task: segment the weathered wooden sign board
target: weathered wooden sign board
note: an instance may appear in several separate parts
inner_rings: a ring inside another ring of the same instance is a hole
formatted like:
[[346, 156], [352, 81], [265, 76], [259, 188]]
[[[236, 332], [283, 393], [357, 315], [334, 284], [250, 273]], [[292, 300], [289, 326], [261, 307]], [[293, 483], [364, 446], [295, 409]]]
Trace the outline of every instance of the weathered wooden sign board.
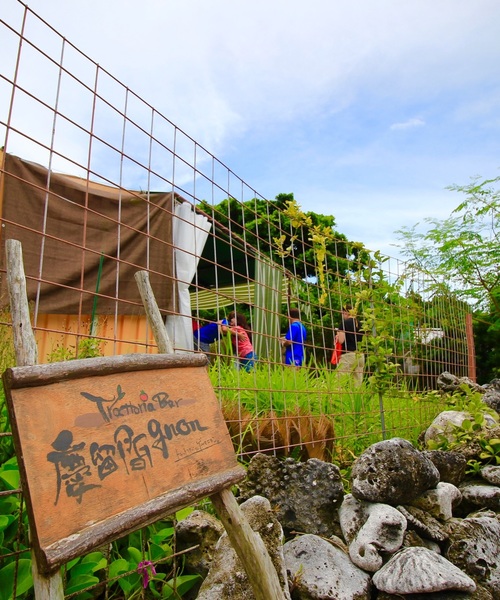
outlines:
[[206, 369], [206, 356], [199, 355], [159, 354], [155, 355], [128, 355], [6, 369], [3, 378], [23, 485], [33, 528], [33, 542], [40, 571], [49, 573], [71, 559], [240, 481], [246, 472], [237, 462], [230, 437]]

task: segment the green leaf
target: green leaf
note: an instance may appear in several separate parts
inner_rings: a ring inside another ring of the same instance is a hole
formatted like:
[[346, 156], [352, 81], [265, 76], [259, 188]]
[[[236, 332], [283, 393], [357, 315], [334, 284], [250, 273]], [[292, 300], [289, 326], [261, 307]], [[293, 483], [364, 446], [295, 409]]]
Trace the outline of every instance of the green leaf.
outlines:
[[16, 497], [12, 496], [8, 496], [6, 497], [0, 498], [0, 514], [5, 515], [17, 513], [19, 506], [19, 501]]
[[72, 579], [79, 576], [91, 574], [93, 573], [93, 563], [85, 563], [81, 563], [76, 565], [70, 570], [71, 578]]
[[[177, 577], [166, 582], [162, 588], [163, 598], [169, 598], [173, 593], [174, 588], [177, 593], [177, 597], [181, 597], [188, 591], [198, 582], [202, 579], [200, 575], [182, 575]], [[167, 592], [170, 591], [170, 594]]]
[[17, 596], [19, 597], [33, 587], [33, 583], [31, 569], [31, 560], [27, 559], [19, 559], [17, 566], [17, 575], [15, 561], [10, 562], [7, 566], [0, 570], [0, 600], [10, 600], [12, 597], [12, 593], [14, 581], [14, 576], [16, 573], [17, 581]]
[[74, 559], [65, 564], [66, 570], [67, 571], [69, 571], [71, 569], [83, 559], [80, 557], [78, 557]]
[[102, 552], [96, 551], [97, 552], [92, 552], [88, 554], [87, 554], [82, 558], [82, 562], [99, 562], [104, 556]]
[[136, 562], [136, 567], [142, 560], [143, 562], [144, 558], [142, 552], [138, 549], [134, 547], [129, 546], [127, 550], [129, 556], [131, 560]]
[[19, 471], [16, 467], [16, 469], [6, 469], [0, 470], [0, 480], [4, 482], [7, 490], [14, 490], [20, 488], [20, 476]]
[[120, 558], [110, 563], [109, 568], [109, 576], [111, 579], [115, 578], [121, 574], [125, 573], [132, 570], [134, 567], [126, 559]]
[[150, 559], [153, 561], [157, 561], [165, 557], [165, 553], [162, 547], [159, 545], [152, 543], [149, 544], [149, 549]]
[[121, 588], [127, 596], [133, 589], [142, 589], [142, 577], [138, 574], [134, 574], [119, 579], [118, 583]]
[[174, 532], [174, 528], [173, 527], [169, 527], [167, 528], [161, 529], [161, 530], [151, 535], [151, 539], [154, 543], [159, 544], [168, 538], [169, 539], [173, 536]]
[[75, 577], [72, 577], [66, 586], [65, 593], [67, 595], [83, 590], [98, 583], [99, 583], [99, 579], [92, 575], [79, 575]]
[[471, 431], [472, 429], [472, 423], [470, 420], [466, 419], [462, 422], [461, 427], [464, 431]]
[[82, 563], [90, 563], [92, 566], [92, 572], [96, 572], [98, 570], [106, 568], [108, 562], [105, 556], [100, 552], [93, 552], [83, 557]]
[[0, 515], [0, 531], [4, 531], [7, 527], [17, 519], [12, 515]]
[[177, 521], [181, 521], [185, 519], [187, 517], [194, 511], [194, 507], [186, 507], [176, 512], [175, 516]]

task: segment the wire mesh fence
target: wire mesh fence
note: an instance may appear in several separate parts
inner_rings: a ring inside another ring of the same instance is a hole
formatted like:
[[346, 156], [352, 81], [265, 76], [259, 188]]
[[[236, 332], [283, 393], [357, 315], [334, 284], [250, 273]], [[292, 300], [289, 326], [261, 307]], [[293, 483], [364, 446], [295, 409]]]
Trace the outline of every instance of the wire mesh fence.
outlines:
[[[40, 362], [130, 353], [156, 353], [156, 347], [133, 275], [138, 271], [147, 271], [175, 352], [205, 351], [210, 358], [209, 373], [238, 455], [245, 461], [258, 451], [304, 459], [315, 457], [344, 465], [369, 444], [394, 435], [416, 441], [423, 428], [442, 408], [435, 382], [442, 371], [474, 378], [474, 356], [467, 306], [398, 260], [380, 255], [334, 231], [334, 217], [303, 212], [290, 193], [267, 200], [161, 113], [52, 28], [22, 2], [12, 0], [0, 23], [3, 50], [0, 75], [1, 183], [1, 242], [16, 238], [22, 242], [29, 297]], [[12, 582], [12, 597], [30, 593], [25, 516], [5, 405], [1, 408], [0, 503], [7, 518], [1, 528], [0, 574]], [[181, 572], [171, 522], [135, 535], [139, 555], [124, 558], [120, 542], [91, 559], [96, 588], [87, 593], [108, 597], [116, 585], [124, 594], [139, 581], [139, 563], [168, 561], [161, 583], [174, 585]], [[13, 364], [4, 255], [2, 251], [1, 288], [2, 370]], [[333, 365], [335, 342], [354, 324], [356, 345]], [[68, 566], [66, 594], [80, 590]], [[159, 548], [169, 546], [168, 558], [159, 558]]]

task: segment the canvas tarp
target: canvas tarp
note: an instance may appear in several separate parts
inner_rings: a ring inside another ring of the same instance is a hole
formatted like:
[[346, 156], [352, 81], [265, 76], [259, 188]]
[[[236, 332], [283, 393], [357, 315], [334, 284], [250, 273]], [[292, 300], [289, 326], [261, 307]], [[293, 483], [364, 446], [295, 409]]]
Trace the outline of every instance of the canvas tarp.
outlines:
[[[149, 270], [151, 283], [159, 308], [172, 311], [175, 274], [172, 241], [172, 218], [174, 195], [170, 193], [142, 194], [92, 182], [81, 178], [50, 172], [43, 167], [4, 153], [4, 174], [1, 192], [2, 248], [7, 238], [21, 240], [29, 298], [37, 303], [38, 313], [80, 314], [141, 314], [144, 310], [134, 275], [138, 270]], [[1, 277], [1, 300], [5, 303], [5, 277]], [[5, 271], [5, 252], [1, 251], [1, 268]]]

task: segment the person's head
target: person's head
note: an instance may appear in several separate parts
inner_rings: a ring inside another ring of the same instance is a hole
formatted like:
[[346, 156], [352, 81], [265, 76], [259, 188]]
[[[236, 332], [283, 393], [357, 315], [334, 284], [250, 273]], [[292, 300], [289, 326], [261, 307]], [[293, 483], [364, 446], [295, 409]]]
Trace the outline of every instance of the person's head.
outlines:
[[235, 311], [231, 311], [228, 316], [228, 318], [230, 325], [238, 325], [242, 327], [247, 330], [249, 329], [249, 328], [245, 315]]
[[344, 316], [348, 316], [352, 315], [353, 307], [351, 304], [347, 304], [342, 307], [342, 313]]
[[298, 308], [291, 308], [289, 311], [289, 319], [292, 320], [300, 320], [300, 312]]

